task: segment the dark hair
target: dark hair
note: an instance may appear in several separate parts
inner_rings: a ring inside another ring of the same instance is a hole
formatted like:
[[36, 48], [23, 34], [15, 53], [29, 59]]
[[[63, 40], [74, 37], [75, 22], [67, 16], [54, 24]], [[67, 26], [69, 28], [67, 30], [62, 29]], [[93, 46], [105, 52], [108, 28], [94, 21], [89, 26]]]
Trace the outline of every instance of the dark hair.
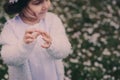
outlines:
[[18, 0], [18, 2], [13, 3], [9, 3], [9, 1], [7, 0], [7, 1], [4, 5], [3, 7], [5, 12], [10, 15], [16, 14], [21, 12], [28, 4], [31, 0]]

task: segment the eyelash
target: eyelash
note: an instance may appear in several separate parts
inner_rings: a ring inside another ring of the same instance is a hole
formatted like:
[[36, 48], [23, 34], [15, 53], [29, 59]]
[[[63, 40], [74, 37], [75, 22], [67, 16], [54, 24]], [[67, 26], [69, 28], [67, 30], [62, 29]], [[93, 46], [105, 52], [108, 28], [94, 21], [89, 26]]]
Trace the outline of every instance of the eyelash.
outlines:
[[[39, 0], [35, 1], [31, 4], [38, 5], [40, 4], [44, 1], [37, 1]], [[45, 0], [48, 1], [50, 0]]]
[[43, 2], [40, 1], [35, 1], [31, 4], [36, 5], [38, 5]]

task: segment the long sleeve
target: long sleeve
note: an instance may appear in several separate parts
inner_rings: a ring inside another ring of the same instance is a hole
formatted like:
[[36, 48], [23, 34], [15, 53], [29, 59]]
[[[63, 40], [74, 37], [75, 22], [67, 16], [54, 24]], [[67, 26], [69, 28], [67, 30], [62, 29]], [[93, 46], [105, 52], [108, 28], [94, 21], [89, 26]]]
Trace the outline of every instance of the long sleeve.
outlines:
[[70, 54], [68, 53], [71, 53], [71, 44], [70, 44], [66, 34], [65, 31], [64, 27], [60, 19], [55, 15], [54, 19], [53, 17], [53, 22], [52, 26], [50, 30], [50, 34], [52, 38], [52, 44], [50, 48], [47, 49], [49, 50], [47, 50], [50, 55], [56, 59], [61, 59], [66, 57]]
[[13, 65], [18, 66], [24, 63], [27, 59], [32, 51], [33, 48], [35, 44], [35, 42], [34, 42], [30, 44], [25, 44], [22, 40], [18, 40], [16, 36], [14, 31], [13, 30], [11, 25], [7, 23], [6, 24], [3, 29], [0, 36], [0, 43], [2, 43], [1, 55], [5, 63], [9, 65]]

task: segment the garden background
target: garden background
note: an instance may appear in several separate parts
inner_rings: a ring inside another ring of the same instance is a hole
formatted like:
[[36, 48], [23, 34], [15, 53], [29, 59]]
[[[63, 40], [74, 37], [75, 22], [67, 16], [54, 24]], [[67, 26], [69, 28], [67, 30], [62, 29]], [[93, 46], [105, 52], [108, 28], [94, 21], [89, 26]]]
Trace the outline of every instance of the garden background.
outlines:
[[[52, 6], [50, 10], [51, 11], [55, 13], [60, 17], [63, 22], [70, 41], [72, 45], [72, 51], [70, 55], [65, 59], [64, 60], [65, 72], [66, 80], [120, 80], [120, 0], [71, 0], [52, 0]], [[8, 15], [4, 13], [3, 9], [2, 7], [5, 1], [6, 0], [0, 0], [0, 31], [3, 27], [3, 26], [7, 19], [9, 19]], [[7, 66], [5, 65], [0, 56], [0, 80], [6, 80], [8, 79]]]

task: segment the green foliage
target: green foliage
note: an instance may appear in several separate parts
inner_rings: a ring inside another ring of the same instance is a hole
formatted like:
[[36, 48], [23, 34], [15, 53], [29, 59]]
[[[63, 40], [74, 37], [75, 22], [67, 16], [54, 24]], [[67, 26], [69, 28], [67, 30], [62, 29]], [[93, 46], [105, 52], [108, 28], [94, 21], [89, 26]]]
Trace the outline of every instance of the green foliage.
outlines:
[[[64, 60], [65, 70], [66, 80], [120, 80], [120, 25], [120, 4], [117, 3], [116, 0], [61, 0], [52, 0], [53, 7], [52, 5], [51, 10], [51, 11], [59, 15], [59, 16], [62, 20], [66, 29], [68, 36], [72, 45], [73, 50], [71, 54], [65, 59]], [[4, 80], [6, 76], [7, 72], [7, 67], [5, 66], [0, 57], [0, 80]], [[7, 18], [2, 9], [0, 7], [1, 12], [0, 17], [0, 25], [2, 29], [2, 27], [4, 22], [6, 22], [6, 18]]]

